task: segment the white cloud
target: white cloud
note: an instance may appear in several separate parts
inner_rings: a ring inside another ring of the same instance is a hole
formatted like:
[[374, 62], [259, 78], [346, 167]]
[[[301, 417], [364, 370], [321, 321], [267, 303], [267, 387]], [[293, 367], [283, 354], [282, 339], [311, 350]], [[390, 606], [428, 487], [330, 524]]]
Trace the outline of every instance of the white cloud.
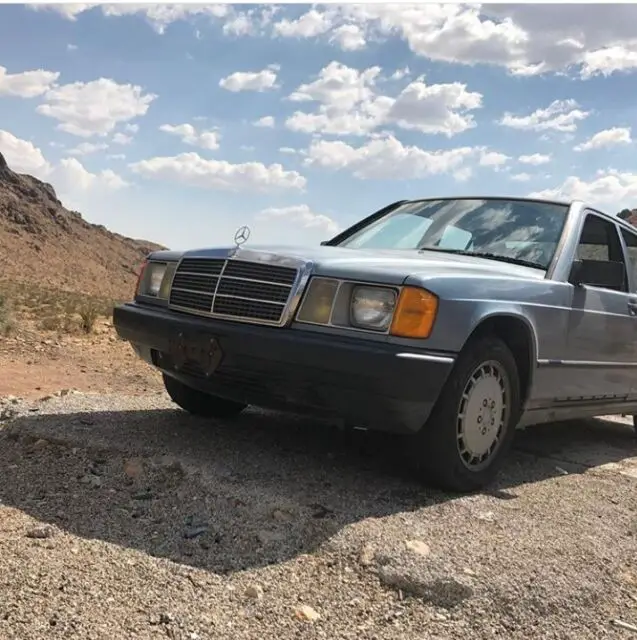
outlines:
[[100, 5], [89, 3], [65, 3], [55, 4], [31, 3], [26, 6], [36, 11], [43, 10], [54, 11], [63, 17], [71, 21], [75, 21], [78, 15]]
[[538, 166], [547, 163], [551, 161], [551, 154], [546, 154], [535, 153], [528, 155], [521, 155], [518, 159], [520, 163], [533, 165]]
[[225, 23], [222, 29], [224, 34], [229, 35], [243, 36], [250, 35], [255, 35], [255, 27], [250, 15], [245, 13], [241, 13]]
[[273, 25], [273, 31], [277, 36], [300, 38], [311, 38], [323, 34], [332, 28], [332, 24], [331, 19], [328, 13], [312, 9], [295, 20], [283, 19]]
[[531, 175], [525, 172], [520, 173], [509, 176], [512, 181], [523, 182], [529, 181], [532, 177]]
[[355, 51], [365, 48], [366, 42], [364, 32], [358, 25], [352, 24], [344, 24], [334, 30], [330, 39], [330, 41], [337, 44], [343, 51]]
[[273, 23], [272, 17], [279, 7], [238, 11], [231, 5], [179, 4], [121, 4], [115, 5], [73, 4], [35, 5], [34, 8], [54, 11], [72, 21], [83, 12], [95, 8], [107, 16], [141, 14], [159, 34], [171, 23], [200, 15], [222, 22], [226, 35], [265, 35], [265, 28], [271, 24], [271, 36], [294, 38], [321, 38], [345, 48], [365, 46], [352, 29], [357, 28], [365, 41], [376, 43], [393, 36], [402, 39], [415, 55], [433, 60], [468, 65], [487, 64], [503, 67], [513, 75], [526, 76], [553, 72], [564, 73], [575, 71], [584, 79], [597, 75], [632, 71], [637, 68], [637, 41], [633, 26], [637, 21], [637, 8], [634, 4], [616, 5], [609, 11], [607, 5], [525, 4], [445, 4], [427, 3], [371, 4], [358, 3], [313, 7], [296, 19], [285, 18]]
[[506, 164], [511, 158], [505, 154], [498, 152], [482, 150], [479, 161], [480, 166], [488, 167], [492, 167], [497, 170]]
[[307, 153], [305, 164], [333, 170], [348, 170], [356, 177], [364, 179], [414, 179], [461, 170], [463, 164], [477, 152], [474, 148], [467, 147], [430, 151], [414, 146], [405, 146], [391, 135], [372, 140], [358, 147], [351, 146], [341, 141], [329, 141], [319, 140], [313, 141]]
[[617, 71], [622, 72], [634, 71], [637, 67], [637, 49], [634, 42], [632, 44], [632, 50], [622, 45], [607, 47], [585, 53], [583, 59], [582, 77], [586, 79], [598, 75], [608, 76]]
[[293, 155], [298, 153], [296, 149], [289, 147], [281, 147], [280, 149], [279, 147], [279, 152], [283, 154]]
[[401, 69], [397, 69], [390, 77], [391, 80], [400, 80], [410, 74], [410, 70], [408, 66], [405, 67]]
[[274, 117], [270, 116], [264, 116], [253, 123], [256, 127], [273, 128], [275, 125], [275, 121]]
[[120, 4], [89, 4], [85, 3], [71, 4], [49, 4], [36, 3], [29, 5], [32, 9], [54, 11], [69, 20], [75, 21], [78, 15], [98, 7], [105, 16], [119, 17], [120, 16], [140, 14], [144, 16], [153, 29], [162, 35], [167, 26], [177, 21], [186, 19], [192, 16], [203, 15], [212, 18], [222, 18], [228, 15], [232, 8], [227, 5], [219, 4], [138, 4], [134, 3]]
[[426, 4], [362, 4], [358, 3], [311, 10], [295, 21], [282, 21], [275, 26], [275, 34], [291, 37], [323, 37], [333, 41], [335, 32], [345, 26], [355, 25], [365, 32], [368, 42], [396, 36], [405, 41], [414, 54], [433, 60], [469, 65], [486, 64], [504, 67], [512, 74], [520, 76], [575, 70], [585, 79], [597, 74], [608, 74], [618, 71], [630, 71], [637, 68], [637, 40], [631, 27], [637, 20], [637, 6], [619, 6], [611, 12], [603, 5], [546, 5], [520, 4], [516, 5]]
[[139, 125], [134, 123], [129, 123], [125, 125], [124, 126], [124, 130], [130, 133], [137, 133], [139, 130]]
[[59, 165], [54, 167], [49, 176], [49, 181], [51, 181], [60, 194], [75, 194], [98, 188], [110, 190], [117, 190], [129, 185], [123, 178], [113, 171], [109, 169], [104, 170], [96, 174], [89, 172], [76, 158], [65, 158], [60, 161]]
[[454, 179], [459, 182], [464, 182], [473, 176], [473, 171], [471, 167], [463, 167], [453, 173]]
[[70, 51], [76, 51], [78, 48], [78, 46], [74, 44], [70, 43], [68, 44], [67, 45], [67, 50]]
[[108, 148], [108, 144], [102, 143], [95, 143], [83, 142], [78, 145], [73, 149], [69, 151], [69, 154], [82, 156], [92, 154], [97, 152]]
[[47, 161], [39, 148], [35, 147], [31, 142], [20, 139], [8, 132], [0, 130], [0, 151], [5, 157], [10, 168], [19, 173], [26, 173], [53, 184], [56, 191], [62, 200], [72, 200], [80, 194], [98, 189], [107, 190], [113, 190], [125, 187], [127, 183], [117, 174], [108, 168], [98, 173], [90, 173], [76, 158], [64, 158], [56, 166]]
[[127, 145], [131, 143], [133, 139], [133, 137], [120, 132], [114, 134], [112, 141], [113, 143], [121, 145]]
[[271, 89], [277, 88], [276, 82], [277, 76], [276, 72], [271, 68], [267, 68], [257, 72], [235, 72], [220, 80], [219, 86], [232, 92], [249, 91], [253, 91], [262, 92]]
[[298, 239], [298, 230], [310, 231], [312, 236], [316, 237], [318, 242], [336, 234], [340, 232], [341, 228], [333, 219], [325, 215], [313, 212], [307, 204], [297, 205], [279, 208], [273, 207], [265, 209], [254, 216], [256, 220], [276, 222], [282, 222], [282, 227], [283, 235], [287, 237], [292, 234]]
[[241, 191], [245, 190], [264, 191], [279, 189], [304, 189], [307, 180], [296, 171], [287, 171], [278, 163], [267, 166], [258, 162], [235, 164], [226, 161], [205, 159], [194, 152], [190, 152], [171, 157], [156, 157], [131, 164], [130, 167], [134, 172], [147, 177], [204, 188], [232, 191]]
[[174, 125], [164, 124], [159, 127], [160, 130], [171, 135], [177, 136], [186, 144], [210, 150], [215, 150], [219, 148], [219, 144], [220, 134], [215, 130], [205, 130], [199, 131], [193, 126], [189, 124]]
[[376, 93], [376, 81], [380, 78], [381, 68], [376, 66], [360, 71], [334, 61], [320, 71], [316, 80], [298, 87], [287, 99], [294, 102], [319, 102], [318, 110], [313, 113], [297, 111], [286, 120], [286, 127], [294, 131], [338, 135], [367, 135], [380, 126], [394, 124], [404, 129], [417, 130], [424, 133], [452, 136], [475, 126], [473, 116], [467, 112], [481, 107], [482, 97], [480, 93], [467, 91], [465, 84], [457, 83], [427, 85], [422, 77], [411, 83], [394, 98]]
[[609, 129], [601, 131], [595, 134], [588, 140], [574, 147], [574, 151], [582, 151], [593, 150], [628, 144], [632, 143], [631, 134], [631, 127], [624, 128], [614, 127]]
[[600, 171], [593, 181], [587, 182], [576, 176], [569, 176], [560, 186], [531, 194], [534, 197], [551, 198], [568, 200], [573, 199], [582, 200], [593, 205], [606, 205], [611, 212], [626, 207], [633, 208], [637, 199], [637, 173], [623, 172], [612, 170]]
[[448, 84], [440, 84], [428, 85], [423, 81], [416, 81], [408, 85], [399, 95], [393, 103], [387, 116], [390, 121], [405, 129], [414, 129], [431, 134], [440, 133], [450, 136], [457, 134], [474, 127], [475, 123], [472, 115], [465, 113], [482, 107], [482, 94], [475, 92], [469, 92], [464, 84], [456, 82]]
[[118, 124], [146, 114], [150, 105], [157, 96], [149, 93], [144, 94], [142, 87], [129, 84], [119, 84], [110, 79], [101, 78], [87, 83], [77, 82], [48, 90], [44, 97], [45, 102], [37, 107], [37, 112], [60, 121], [58, 128], [70, 134], [82, 137], [90, 137], [94, 135], [105, 135], [111, 132]]
[[31, 98], [39, 96], [45, 93], [56, 82], [60, 75], [60, 72], [53, 72], [40, 69], [13, 74], [9, 74], [4, 66], [0, 66], [0, 96], [12, 96], [26, 98]]
[[575, 132], [577, 128], [577, 123], [589, 116], [590, 112], [580, 110], [576, 101], [572, 99], [566, 100], [555, 100], [546, 108], [536, 110], [528, 116], [516, 116], [507, 112], [500, 121], [501, 125], [520, 130], [533, 131], [537, 132], [544, 131]]
[[300, 85], [289, 97], [289, 100], [298, 102], [309, 101], [316, 101], [326, 106], [344, 110], [350, 109], [362, 102], [370, 99], [374, 96], [372, 88], [381, 71], [379, 66], [370, 67], [362, 72], [335, 61], [333, 61], [320, 71], [316, 80], [310, 83]]
[[29, 141], [23, 140], [4, 130], [0, 130], [0, 151], [4, 156], [8, 164], [9, 168], [19, 173], [28, 173], [43, 178], [50, 172], [50, 166], [39, 149]]

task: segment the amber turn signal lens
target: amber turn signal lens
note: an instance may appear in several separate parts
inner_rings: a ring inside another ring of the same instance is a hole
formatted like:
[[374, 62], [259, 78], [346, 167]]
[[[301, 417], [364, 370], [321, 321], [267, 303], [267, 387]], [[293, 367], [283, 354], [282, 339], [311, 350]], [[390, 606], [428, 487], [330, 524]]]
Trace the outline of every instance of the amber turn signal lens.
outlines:
[[416, 287], [404, 287], [400, 293], [390, 332], [394, 336], [413, 338], [427, 338], [430, 334], [436, 317], [438, 306], [438, 298], [433, 294], [423, 289]]

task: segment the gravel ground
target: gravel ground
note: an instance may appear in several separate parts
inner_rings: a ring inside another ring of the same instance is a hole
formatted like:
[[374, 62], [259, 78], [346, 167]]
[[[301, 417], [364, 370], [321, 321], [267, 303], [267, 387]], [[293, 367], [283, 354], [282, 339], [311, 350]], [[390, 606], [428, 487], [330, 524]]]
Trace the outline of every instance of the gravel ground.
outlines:
[[0, 409], [0, 638], [27, 640], [44, 638], [121, 639], [139, 638], [206, 639], [316, 638], [389, 639], [521, 638], [562, 639], [637, 638], [637, 439], [622, 420], [601, 420], [536, 427], [522, 433], [503, 476], [489, 492], [459, 498], [430, 490], [403, 476], [392, 437], [362, 433], [342, 434], [331, 426], [305, 418], [253, 410], [225, 425], [193, 418], [171, 406], [163, 394], [134, 397], [72, 394], [38, 401], [3, 400]]

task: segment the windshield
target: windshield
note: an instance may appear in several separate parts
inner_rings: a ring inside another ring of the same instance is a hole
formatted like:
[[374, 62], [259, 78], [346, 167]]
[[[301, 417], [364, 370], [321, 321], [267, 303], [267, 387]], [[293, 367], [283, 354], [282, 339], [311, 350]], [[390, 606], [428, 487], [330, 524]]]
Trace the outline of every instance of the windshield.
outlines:
[[353, 248], [432, 250], [445, 251], [470, 255], [485, 255], [490, 258], [524, 262], [545, 269], [550, 264], [562, 231], [568, 209], [567, 205], [524, 200], [488, 199], [445, 199], [404, 203], [388, 214], [359, 230], [338, 245]]

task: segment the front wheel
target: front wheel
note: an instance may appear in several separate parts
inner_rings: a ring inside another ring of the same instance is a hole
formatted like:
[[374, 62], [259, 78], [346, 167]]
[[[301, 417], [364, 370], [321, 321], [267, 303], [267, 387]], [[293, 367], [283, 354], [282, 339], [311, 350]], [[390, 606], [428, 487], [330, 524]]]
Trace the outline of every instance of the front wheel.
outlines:
[[247, 405], [222, 398], [205, 393], [188, 386], [176, 379], [163, 373], [162, 375], [165, 388], [172, 401], [190, 414], [202, 417], [211, 418], [228, 418], [239, 414]]
[[459, 356], [426, 424], [418, 433], [408, 437], [407, 455], [418, 474], [427, 481], [444, 490], [463, 492], [478, 490], [492, 481], [501, 467], [511, 446], [520, 412], [520, 387], [518, 371], [514, 357], [504, 342], [496, 337], [487, 335], [468, 344]]

